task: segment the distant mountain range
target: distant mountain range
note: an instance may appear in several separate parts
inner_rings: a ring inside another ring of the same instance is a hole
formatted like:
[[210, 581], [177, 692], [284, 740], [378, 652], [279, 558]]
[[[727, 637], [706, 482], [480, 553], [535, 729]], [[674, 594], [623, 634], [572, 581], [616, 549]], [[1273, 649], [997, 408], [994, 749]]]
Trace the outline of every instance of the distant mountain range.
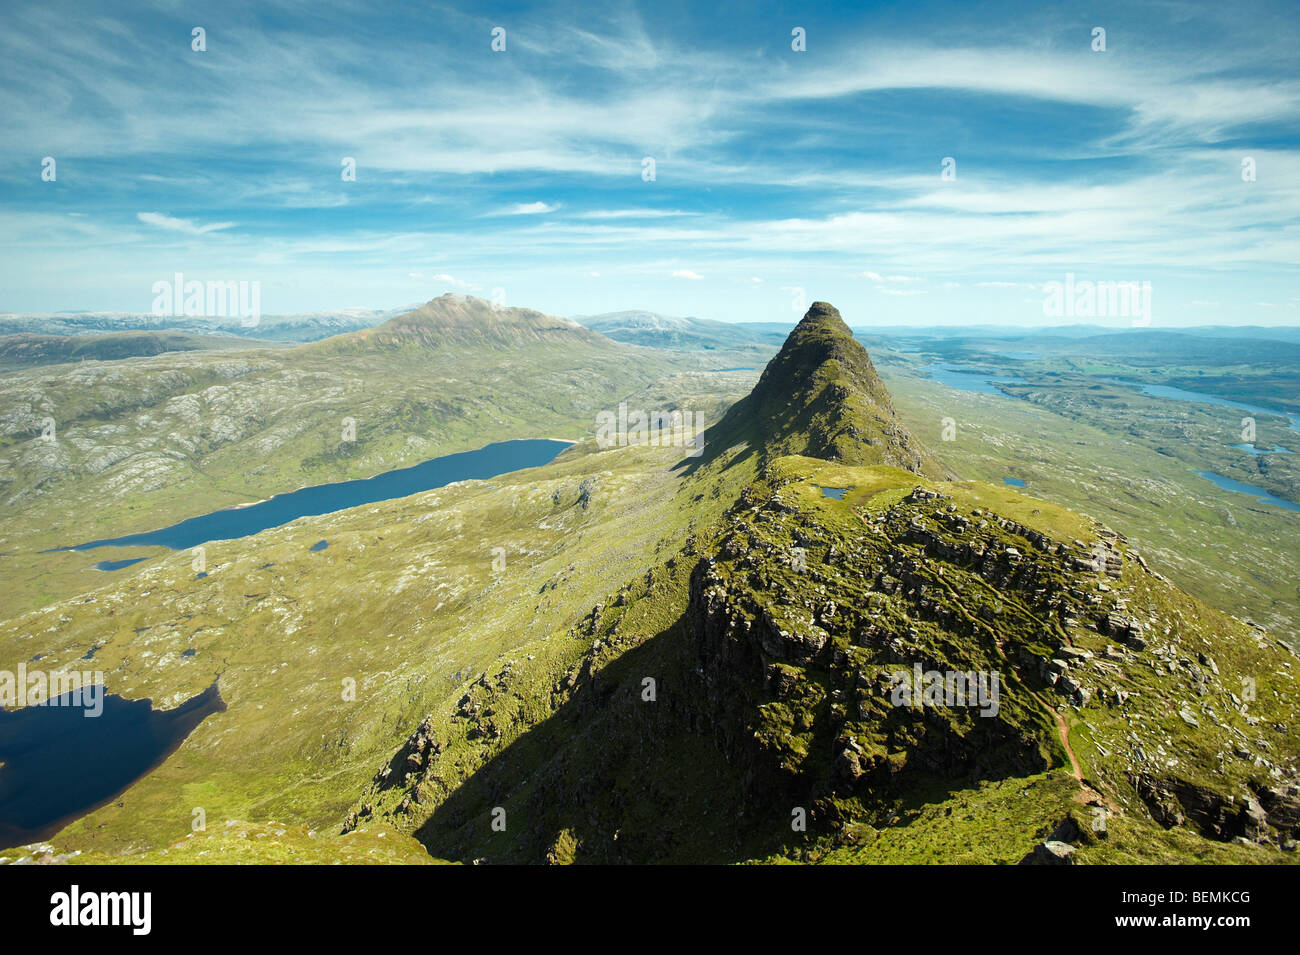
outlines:
[[630, 310], [587, 316], [576, 316], [576, 320], [587, 327], [617, 341], [650, 347], [682, 349], [717, 349], [759, 345], [780, 347], [791, 327], [780, 323], [730, 323], [698, 318], [668, 316], [641, 310]]
[[167, 352], [207, 351], [225, 348], [248, 348], [251, 343], [247, 340], [227, 335], [204, 335], [175, 331], [123, 331], [101, 334], [55, 335], [32, 333], [0, 335], [0, 371], [30, 366], [92, 360], [103, 361], [157, 355]]
[[[245, 328], [238, 318], [177, 317], [118, 312], [0, 313], [0, 337], [22, 333], [59, 336], [100, 335], [129, 331], [166, 331], [264, 341], [310, 342], [345, 333], [375, 328], [394, 318], [416, 312], [424, 306], [413, 304], [390, 309], [358, 308], [262, 316], [257, 325]], [[615, 341], [655, 348], [717, 350], [753, 346], [779, 348], [795, 324], [791, 322], [725, 322], [703, 318], [671, 316], [640, 309], [573, 316], [574, 321]], [[988, 325], [945, 325], [939, 326], [853, 325], [854, 335], [890, 339], [980, 339], [1041, 341], [1171, 334], [1230, 340], [1268, 340], [1300, 344], [1300, 326], [1261, 326], [1117, 327], [1079, 324], [1036, 327]]]
[[238, 317], [158, 316], [148, 313], [108, 312], [17, 313], [0, 314], [0, 336], [23, 333], [66, 336], [137, 331], [168, 331], [274, 341], [308, 342], [350, 331], [373, 327], [395, 316], [412, 311], [418, 305], [408, 305], [394, 309], [348, 308], [319, 312], [272, 315], [263, 314], [256, 325], [246, 328]]

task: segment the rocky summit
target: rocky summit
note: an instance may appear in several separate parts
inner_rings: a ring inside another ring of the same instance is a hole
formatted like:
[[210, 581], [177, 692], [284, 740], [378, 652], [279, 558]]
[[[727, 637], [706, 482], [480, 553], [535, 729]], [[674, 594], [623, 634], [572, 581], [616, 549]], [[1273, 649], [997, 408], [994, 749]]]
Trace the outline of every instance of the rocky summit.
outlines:
[[765, 369], [752, 393], [734, 405], [706, 439], [719, 450], [745, 440], [767, 461], [782, 455], [798, 454], [851, 464], [887, 464], [930, 477], [948, 476], [936, 460], [901, 424], [866, 349], [856, 341], [836, 308], [824, 302], [815, 302]]

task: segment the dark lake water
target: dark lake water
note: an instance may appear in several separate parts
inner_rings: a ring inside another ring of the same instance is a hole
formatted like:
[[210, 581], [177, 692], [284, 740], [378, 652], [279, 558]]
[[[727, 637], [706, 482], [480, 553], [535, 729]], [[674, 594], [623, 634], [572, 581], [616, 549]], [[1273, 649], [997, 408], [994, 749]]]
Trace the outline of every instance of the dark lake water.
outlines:
[[95, 564], [95, 569], [102, 571], [113, 571], [125, 568], [146, 559], [141, 557], [139, 558], [131, 558], [119, 560], [106, 560], [100, 561]]
[[159, 530], [87, 542], [63, 550], [83, 550], [107, 546], [163, 545], [174, 550], [185, 550], [213, 540], [228, 540], [247, 536], [308, 516], [315, 516], [435, 489], [459, 481], [490, 478], [505, 473], [550, 463], [570, 443], [551, 439], [525, 439], [493, 443], [479, 449], [435, 458], [413, 466], [383, 473], [370, 478], [307, 487], [251, 505], [225, 509], [195, 517]]
[[102, 712], [92, 718], [66, 694], [58, 700], [66, 705], [32, 705], [11, 711], [0, 710], [0, 843], [0, 850], [44, 840], [72, 820], [111, 800], [165, 760], [205, 718], [226, 708], [215, 685], [171, 710], [154, 710], [149, 700], [130, 700], [110, 695], [102, 697]]

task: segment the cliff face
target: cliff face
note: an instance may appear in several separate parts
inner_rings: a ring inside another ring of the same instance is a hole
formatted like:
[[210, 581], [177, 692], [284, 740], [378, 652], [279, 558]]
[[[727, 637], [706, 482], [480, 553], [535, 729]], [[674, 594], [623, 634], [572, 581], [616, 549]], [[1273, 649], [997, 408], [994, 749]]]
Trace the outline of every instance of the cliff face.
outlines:
[[705, 439], [713, 446], [724, 449], [744, 440], [759, 450], [764, 460], [795, 454], [858, 465], [887, 464], [935, 479], [949, 476], [939, 462], [899, 422], [888, 393], [866, 352], [833, 306], [816, 301], [792, 332], [778, 354], [769, 362], [752, 393], [734, 405]]
[[[974, 527], [979, 519], [944, 510], [943, 534], [931, 529], [944, 498], [921, 487], [871, 518], [870, 526], [836, 526], [834, 515], [798, 493], [799, 485], [780, 489], [742, 513], [691, 577], [690, 614], [709, 700], [720, 708], [713, 725], [725, 728], [722, 742], [733, 758], [747, 761], [772, 786], [780, 785], [791, 799], [872, 798], [918, 774], [975, 780], [1028, 775], [1065, 760], [1051, 714], [1035, 694], [1050, 688], [1039, 672], [1063, 639], [1040, 631], [1043, 622], [1074, 611], [1053, 599], [1062, 570], [1054, 551], [1039, 555], [1023, 536], [989, 521], [968, 540], [948, 541], [949, 521]], [[925, 699], [925, 676], [937, 673], [945, 681], [941, 698]], [[1006, 647], [1018, 636], [1024, 641], [1009, 661]]]

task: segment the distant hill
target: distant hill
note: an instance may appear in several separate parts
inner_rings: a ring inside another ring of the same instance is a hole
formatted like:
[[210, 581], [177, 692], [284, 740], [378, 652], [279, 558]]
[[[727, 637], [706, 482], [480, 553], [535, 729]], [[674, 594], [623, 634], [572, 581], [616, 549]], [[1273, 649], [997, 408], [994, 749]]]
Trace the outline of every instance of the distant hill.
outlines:
[[650, 347], [678, 349], [724, 349], [755, 345], [780, 345], [789, 329], [776, 323], [730, 323], [698, 318], [668, 316], [641, 310], [631, 310], [575, 317], [581, 324], [616, 341]]
[[374, 328], [355, 331], [303, 346], [307, 350], [332, 352], [354, 350], [370, 351], [404, 347], [493, 349], [568, 344], [608, 348], [615, 345], [610, 339], [567, 318], [548, 315], [532, 309], [499, 306], [478, 297], [454, 293], [448, 293], [393, 318]]
[[275, 315], [263, 314], [256, 325], [244, 326], [238, 318], [213, 318], [193, 316], [157, 316], [147, 313], [102, 312], [35, 314], [14, 313], [0, 314], [0, 336], [23, 333], [62, 336], [92, 335], [131, 331], [165, 331], [268, 341], [301, 342], [314, 341], [346, 332], [373, 327], [396, 315], [409, 311], [414, 305], [394, 309], [349, 308], [320, 312]]
[[0, 336], [0, 370], [87, 360], [103, 361], [157, 355], [169, 352], [196, 351], [229, 348], [248, 348], [253, 342], [236, 337], [209, 336], [167, 331], [127, 331], [102, 334], [63, 336], [26, 333]]

